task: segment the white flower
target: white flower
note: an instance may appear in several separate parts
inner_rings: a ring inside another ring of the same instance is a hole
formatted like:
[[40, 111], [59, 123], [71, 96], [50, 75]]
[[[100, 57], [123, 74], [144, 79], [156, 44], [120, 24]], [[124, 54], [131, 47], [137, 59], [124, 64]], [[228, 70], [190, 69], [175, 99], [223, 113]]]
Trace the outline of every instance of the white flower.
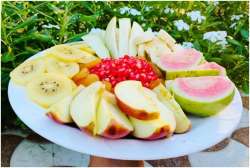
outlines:
[[118, 9], [120, 10], [120, 14], [124, 14], [128, 12], [130, 9], [131, 8], [129, 8], [125, 6], [125, 7]]
[[47, 24], [49, 25], [42, 25], [42, 28], [49, 28], [47, 29], [54, 28], [59, 29], [61, 28], [57, 25]]
[[205, 21], [205, 16], [202, 16], [200, 11], [190, 11], [192, 12], [188, 12], [187, 15], [188, 16], [190, 17], [192, 21], [198, 21], [196, 22], [201, 23], [204, 19]]
[[183, 48], [193, 48], [193, 44], [190, 42], [183, 42], [182, 45]]
[[146, 10], [147, 12], [151, 10], [153, 7], [151, 6], [146, 6], [145, 8], [145, 12]]
[[170, 13], [170, 14], [174, 13], [174, 10], [171, 8], [166, 7], [164, 10], [165, 15], [166, 14]]
[[226, 31], [210, 31], [212, 32], [208, 32], [203, 35], [203, 39], [206, 40], [208, 40], [214, 43], [216, 43], [222, 45], [224, 47], [227, 43], [226, 39], [227, 33]]
[[178, 20], [174, 21], [174, 23], [175, 27], [176, 26], [179, 31], [185, 30], [188, 31], [189, 29], [189, 25], [182, 20]]
[[136, 9], [132, 8], [129, 10], [129, 13], [134, 16], [139, 15], [141, 15], [141, 12]]
[[120, 10], [120, 14], [125, 14], [126, 13], [130, 14], [134, 16], [139, 15], [141, 15], [141, 12], [136, 9], [127, 7], [124, 7], [119, 9]]
[[241, 17], [243, 17], [243, 15], [232, 15], [231, 17], [231, 21], [238, 20], [240, 20]]
[[232, 23], [230, 26], [230, 28], [235, 29], [237, 24], [238, 23]]

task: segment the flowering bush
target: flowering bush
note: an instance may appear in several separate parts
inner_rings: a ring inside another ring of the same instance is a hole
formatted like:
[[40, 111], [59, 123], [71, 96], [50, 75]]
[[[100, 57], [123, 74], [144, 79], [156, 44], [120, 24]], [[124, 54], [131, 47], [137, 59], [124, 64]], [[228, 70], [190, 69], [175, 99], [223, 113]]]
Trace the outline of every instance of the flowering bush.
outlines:
[[[2, 105], [3, 129], [8, 125], [20, 125], [18, 120], [13, 120], [14, 115], [11, 111], [7, 98], [7, 86], [9, 79], [9, 72], [26, 59], [36, 53], [53, 45], [68, 42], [80, 40], [80, 37], [93, 28], [100, 28], [105, 29], [109, 21], [113, 16], [122, 17], [129, 17], [142, 25], [145, 31], [151, 28], [153, 32], [158, 31], [163, 28], [177, 40], [177, 42], [186, 47], [192, 47], [197, 49], [204, 53], [205, 58], [210, 61], [214, 61], [226, 67], [229, 77], [234, 81], [238, 88], [248, 93], [248, 64], [249, 59], [248, 38], [249, 37], [248, 2], [220, 2], [216, 1], [210, 2], [132, 2], [52, 2], [10, 2], [4, 1], [2, 4], [2, 18], [1, 33], [2, 55], [1, 59], [2, 65], [1, 73], [2, 89]], [[91, 31], [98, 31], [98, 29], [94, 29]]]

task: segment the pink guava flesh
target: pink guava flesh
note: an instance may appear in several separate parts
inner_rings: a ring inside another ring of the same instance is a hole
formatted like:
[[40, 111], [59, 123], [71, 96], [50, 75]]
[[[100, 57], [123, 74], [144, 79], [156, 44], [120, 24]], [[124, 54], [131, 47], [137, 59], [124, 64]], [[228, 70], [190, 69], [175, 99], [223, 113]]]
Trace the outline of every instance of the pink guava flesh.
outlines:
[[214, 62], [207, 62], [203, 64], [202, 64], [197, 67], [197, 69], [214, 69], [219, 70], [221, 75], [226, 74], [225, 68]]
[[198, 77], [184, 78], [180, 78], [176, 79], [177, 84], [180, 89], [185, 93], [190, 96], [194, 97], [207, 98], [211, 98], [216, 97], [221, 95], [225, 95], [227, 93], [231, 90], [232, 90], [234, 86], [232, 82], [227, 78], [222, 76], [211, 76], [207, 77]]
[[174, 52], [163, 55], [160, 59], [160, 62], [162, 66], [166, 69], [171, 69], [175, 70], [182, 69], [189, 69], [199, 64], [202, 58], [202, 53], [194, 49], [190, 48], [188, 49], [180, 49]]

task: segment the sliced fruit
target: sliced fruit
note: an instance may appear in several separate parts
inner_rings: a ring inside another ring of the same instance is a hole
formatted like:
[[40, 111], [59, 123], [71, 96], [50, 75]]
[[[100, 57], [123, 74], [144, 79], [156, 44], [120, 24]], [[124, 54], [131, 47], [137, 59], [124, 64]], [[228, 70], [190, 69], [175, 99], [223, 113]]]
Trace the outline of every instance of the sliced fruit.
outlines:
[[76, 82], [77, 85], [81, 85], [79, 84], [86, 86], [88, 86], [95, 82], [100, 80], [98, 76], [95, 74], [90, 74], [88, 75], [84, 78], [77, 81]]
[[148, 42], [153, 40], [155, 36], [154, 35], [152, 32], [148, 31], [147, 31], [143, 33], [142, 34], [137, 36], [134, 40], [136, 45], [137, 45]]
[[61, 100], [57, 102], [48, 108], [46, 115], [48, 116], [55, 121], [59, 123], [69, 123], [73, 122], [73, 121], [70, 114], [70, 105], [73, 97], [77, 94], [85, 87], [81, 86], [80, 86], [74, 90], [72, 95], [67, 96]]
[[225, 68], [214, 62], [207, 62], [202, 64], [198, 66], [197, 65], [197, 69], [213, 69], [218, 70], [220, 75], [226, 75], [226, 71]]
[[84, 64], [84, 67], [87, 68], [91, 68], [95, 66], [100, 63], [101, 63], [101, 59], [97, 58], [98, 59], [95, 59], [89, 62]]
[[76, 42], [68, 44], [74, 48], [79, 49], [79, 50], [87, 52], [92, 55], [95, 55], [96, 52], [92, 49], [90, 47], [86, 42], [80, 41], [81, 42]]
[[194, 69], [190, 70], [183, 70], [171, 71], [167, 71], [166, 74], [166, 79], [168, 80], [172, 80], [177, 78], [186, 77], [191, 77], [208, 76], [215, 76], [219, 75], [220, 72], [216, 69]]
[[159, 110], [152, 98], [147, 92], [144, 92], [144, 88], [141, 83], [142, 82], [130, 80], [126, 80], [117, 84], [114, 89], [114, 92], [117, 99], [117, 103], [121, 110], [127, 114], [128, 115], [138, 119], [145, 120], [150, 120], [155, 119], [159, 117]]
[[175, 117], [176, 122], [176, 126], [175, 133], [183, 133], [188, 131], [191, 127], [191, 123], [187, 116], [185, 114], [182, 110], [180, 106], [175, 100], [173, 96], [171, 94], [163, 85], [164, 84], [159, 84], [152, 90], [156, 93], [159, 100], [172, 111]]
[[235, 86], [227, 77], [223, 76], [210, 76], [208, 77], [200, 77], [180, 78], [176, 79], [171, 86], [171, 89], [174, 95], [175, 99], [180, 105], [184, 111], [185, 111], [198, 116], [204, 117], [213, 115], [217, 113], [227, 106], [231, 101], [233, 99]]
[[116, 17], [113, 17], [107, 26], [105, 36], [105, 41], [106, 45], [108, 48], [112, 57], [115, 58], [118, 56], [118, 48], [117, 44], [116, 29]]
[[138, 57], [142, 57], [145, 58], [146, 56], [145, 44], [139, 44], [137, 50], [138, 55], [137, 53]]
[[131, 23], [129, 18], [122, 18], [120, 19], [119, 20], [119, 46], [118, 44], [119, 52], [119, 57], [121, 57], [128, 54], [129, 50], [129, 40], [131, 28]]
[[186, 49], [181, 49], [177, 51], [169, 53], [167, 53], [164, 55], [162, 55], [158, 63], [158, 66], [162, 69], [168, 71], [186, 70], [191, 69], [200, 64], [200, 63], [202, 59], [202, 53], [194, 49], [190, 48]]
[[72, 83], [70, 79], [64, 76], [58, 74], [50, 73], [46, 73], [48, 74], [43, 74], [36, 77], [35, 79], [28, 83], [27, 88], [28, 95], [30, 99], [34, 101], [43, 107], [47, 108], [53, 104], [54, 104], [63, 98], [71, 94], [72, 92]]
[[133, 129], [133, 128], [129, 120], [125, 114], [121, 112], [117, 105], [116, 106], [116, 101], [115, 97], [112, 93], [105, 91], [100, 101], [97, 112], [97, 124], [96, 130], [97, 134], [107, 138], [114, 139], [122, 138], [123, 137], [129, 134]]
[[87, 68], [82, 68], [73, 78], [72, 77], [73, 81], [77, 82], [77, 81], [82, 79], [88, 76], [89, 74], [89, 70]]
[[44, 64], [42, 59], [33, 59], [35, 60], [31, 60], [25, 61], [25, 62], [21, 64], [13, 70], [10, 74], [11, 79], [16, 83], [21, 85], [25, 85], [36, 77], [36, 76], [41, 74], [45, 72], [45, 64]]
[[133, 24], [131, 30], [129, 41], [129, 50], [128, 54], [131, 56], [136, 56], [137, 54], [137, 47], [135, 43], [135, 39], [136, 37], [141, 35], [143, 33], [143, 29], [142, 28], [137, 22], [133, 22]]
[[[85, 52], [80, 50], [72, 47], [72, 46], [61, 44], [63, 45], [57, 45], [49, 49], [46, 53], [47, 57], [48, 56], [54, 57], [63, 61], [70, 62], [77, 62], [81, 60], [81, 59], [86, 57], [84, 53], [86, 53]], [[88, 53], [86, 52], [88, 54], [90, 53]]]
[[70, 113], [73, 120], [81, 130], [85, 131], [92, 134], [95, 134], [96, 118], [96, 112], [98, 104], [104, 88], [103, 84], [100, 82], [96, 82], [91, 85], [83, 89], [79, 94], [74, 97], [70, 106]]
[[109, 58], [110, 56], [109, 52], [105, 45], [105, 43], [99, 36], [91, 34], [89, 34], [85, 36], [84, 35], [83, 39], [96, 53], [98, 57], [103, 58]]
[[160, 56], [162, 56], [164, 54], [171, 52], [171, 51], [165, 43], [161, 40], [155, 37], [154, 39], [153, 37], [153, 40], [145, 44], [145, 49], [148, 55], [153, 63], [157, 63], [160, 58]]
[[89, 52], [82, 51], [81, 52], [83, 55], [83, 57], [78, 60], [78, 63], [89, 64], [97, 60], [99, 60], [99, 58], [93, 55], [88, 53]]
[[66, 75], [66, 76], [71, 78], [72, 77], [79, 72], [80, 69], [78, 64], [77, 63], [69, 62], [65, 62], [58, 60], [54, 58], [49, 58], [49, 56], [46, 60], [46, 71], [49, 73], [56, 73]]
[[150, 140], [159, 139], [159, 138], [168, 137], [172, 135], [176, 127], [176, 123], [173, 112], [170, 110], [160, 102], [157, 98], [156, 94], [150, 90], [146, 88], [144, 88], [144, 92], [147, 92], [153, 99], [157, 106], [159, 110], [160, 115], [158, 119], [149, 120], [145, 121], [146, 120], [140, 120], [133, 117], [129, 117], [131, 122], [134, 127], [134, 130], [133, 135], [138, 138]]
[[157, 36], [165, 42], [172, 51], [174, 51], [174, 50], [176, 43], [175, 39], [164, 30], [162, 29], [158, 32]]

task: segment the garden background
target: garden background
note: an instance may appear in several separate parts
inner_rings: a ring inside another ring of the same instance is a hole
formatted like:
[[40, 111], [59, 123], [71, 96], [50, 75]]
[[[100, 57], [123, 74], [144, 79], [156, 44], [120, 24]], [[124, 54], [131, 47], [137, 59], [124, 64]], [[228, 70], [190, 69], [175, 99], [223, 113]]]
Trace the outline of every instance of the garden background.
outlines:
[[2, 113], [2, 130], [17, 128], [28, 131], [28, 129], [16, 116], [12, 110], [8, 101], [7, 90], [9, 79], [9, 73], [18, 65], [31, 56], [42, 50], [54, 45], [69, 42], [81, 40], [80, 37], [94, 28], [100, 28], [105, 29], [109, 21], [113, 16], [122, 17], [129, 17], [133, 20], [141, 24], [145, 31], [150, 28], [154, 31], [158, 31], [164, 29], [175, 38], [177, 42], [187, 47], [193, 47], [201, 51], [208, 61], [214, 61], [226, 67], [228, 75], [234, 82], [241, 91], [248, 94], [249, 82], [249, 19], [249, 5], [247, 1], [237, 2], [220, 2], [216, 1], [212, 2], [111, 2], [34, 2], [10, 2], [2, 1], [1, 40], [1, 91], [2, 97], [1, 101]]

